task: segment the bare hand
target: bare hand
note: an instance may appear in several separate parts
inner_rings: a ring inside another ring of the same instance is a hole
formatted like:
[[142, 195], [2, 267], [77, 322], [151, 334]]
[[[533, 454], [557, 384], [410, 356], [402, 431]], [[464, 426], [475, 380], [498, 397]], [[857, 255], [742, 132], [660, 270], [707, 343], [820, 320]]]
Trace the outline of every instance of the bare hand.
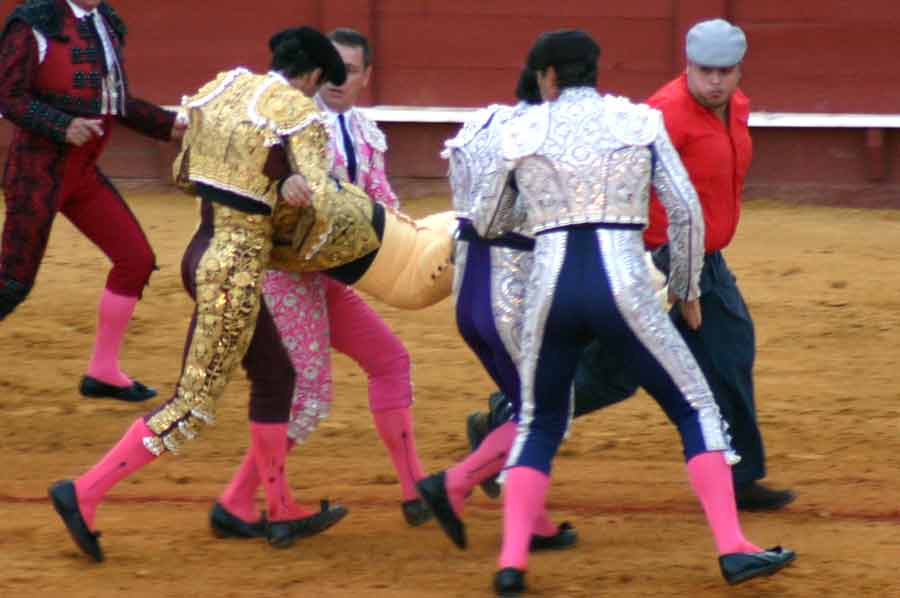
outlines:
[[281, 188], [281, 194], [285, 201], [290, 205], [298, 207], [304, 207], [310, 205], [310, 200], [312, 195], [312, 191], [304, 177], [299, 174], [293, 174], [285, 180]]
[[189, 125], [189, 121], [185, 114], [180, 111], [176, 116], [175, 120], [173, 124], [170, 136], [172, 140], [178, 140], [182, 139]]
[[699, 299], [687, 301], [684, 300], [680, 301], [680, 307], [681, 315], [691, 330], [697, 330], [701, 326], [702, 320], [702, 315]]
[[680, 299], [678, 295], [674, 293], [673, 289], [669, 286], [667, 294], [669, 306], [673, 305], [679, 301]]
[[76, 117], [70, 123], [65, 133], [66, 142], [76, 146], [80, 146], [88, 142], [95, 137], [102, 137], [103, 133], [102, 120], [94, 119], [88, 119]]

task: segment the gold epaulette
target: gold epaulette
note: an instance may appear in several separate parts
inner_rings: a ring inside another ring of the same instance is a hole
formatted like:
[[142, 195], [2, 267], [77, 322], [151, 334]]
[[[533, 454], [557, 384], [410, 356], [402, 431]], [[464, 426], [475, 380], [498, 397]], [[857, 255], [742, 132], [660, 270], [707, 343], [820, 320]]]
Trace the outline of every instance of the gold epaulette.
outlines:
[[[239, 67], [219, 75], [183, 101], [190, 123], [182, 144], [182, 150], [174, 164], [174, 174], [178, 186], [191, 192], [194, 183], [202, 183], [274, 206], [277, 200], [277, 185], [265, 175], [264, 170], [270, 147], [281, 144], [289, 146], [300, 143], [309, 147], [308, 153], [313, 157], [327, 151], [327, 135], [318, 133], [323, 118], [313, 101], [276, 74], [258, 75]], [[311, 171], [316, 172], [322, 170], [317, 162], [324, 162], [324, 158], [315, 158]], [[316, 176], [306, 175], [308, 179], [316, 180]], [[312, 126], [313, 130], [308, 132], [303, 129]]]

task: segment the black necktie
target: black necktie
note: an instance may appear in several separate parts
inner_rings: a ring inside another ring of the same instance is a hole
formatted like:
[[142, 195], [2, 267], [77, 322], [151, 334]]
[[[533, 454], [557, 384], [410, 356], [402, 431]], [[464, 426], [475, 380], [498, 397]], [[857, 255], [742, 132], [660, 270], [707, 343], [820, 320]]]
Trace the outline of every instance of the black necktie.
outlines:
[[98, 29], [94, 12], [85, 17], [86, 22], [94, 38], [98, 48], [99, 56], [103, 74], [108, 75], [110, 66], [107, 62], [106, 50]]
[[342, 135], [343, 145], [347, 160], [348, 179], [352, 183], [356, 183], [357, 163], [353, 143], [347, 128], [344, 116], [344, 114], [339, 114], [338, 119]]

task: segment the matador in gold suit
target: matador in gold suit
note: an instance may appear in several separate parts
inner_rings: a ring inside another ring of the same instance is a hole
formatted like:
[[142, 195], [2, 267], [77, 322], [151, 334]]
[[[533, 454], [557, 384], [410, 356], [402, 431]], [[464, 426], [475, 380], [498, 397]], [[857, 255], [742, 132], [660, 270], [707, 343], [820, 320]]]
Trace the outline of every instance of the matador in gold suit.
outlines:
[[[298, 271], [320, 270], [396, 306], [419, 309], [449, 295], [451, 242], [448, 225], [453, 216], [441, 214], [417, 223], [373, 203], [360, 189], [329, 177], [328, 133], [322, 116], [310, 98], [326, 80], [340, 86], [346, 75], [344, 64], [331, 42], [317, 31], [302, 26], [280, 32], [271, 38], [272, 69], [263, 75], [240, 68], [224, 72], [182, 102], [190, 123], [174, 168], [177, 185], [199, 197], [201, 222], [181, 262], [185, 287], [197, 303], [188, 333], [181, 375], [171, 399], [149, 415], [137, 419], [123, 437], [94, 467], [77, 479], [57, 482], [49, 489], [53, 504], [79, 548], [98, 562], [104, 558], [94, 526], [95, 513], [104, 496], [117, 483], [167, 451], [173, 452], [215, 420], [216, 404], [237, 364], [242, 363], [252, 383], [264, 386], [271, 373], [265, 370], [267, 351], [283, 350], [273, 320], [260, 296], [263, 273], [270, 266]], [[287, 425], [291, 401], [265, 400], [278, 394], [250, 393], [251, 444], [267, 495], [267, 542], [276, 547], [287, 547], [299, 538], [322, 532], [345, 516], [346, 509], [323, 501], [321, 510], [312, 514], [295, 503], [284, 482]]]
[[[92, 468], [76, 480], [58, 482], [50, 488], [51, 499], [77, 546], [97, 562], [104, 559], [94, 527], [95, 512], [106, 493], [117, 483], [167, 451], [174, 451], [215, 419], [215, 407], [231, 374], [247, 353], [257, 329], [275, 328], [260, 301], [262, 275], [268, 266], [273, 243], [273, 210], [283, 203], [322, 204], [324, 199], [311, 197], [326, 193], [328, 135], [315, 104], [310, 98], [326, 80], [340, 85], [347, 77], [342, 61], [329, 40], [319, 32], [306, 27], [282, 31], [271, 38], [272, 68], [266, 75], [238, 69], [223, 73], [182, 102], [191, 123], [176, 164], [177, 182], [198, 196], [202, 220], [182, 259], [184, 285], [197, 302], [188, 335], [182, 371], [171, 399], [154, 412], [136, 420], [116, 445]], [[337, 522], [346, 512], [342, 507], [326, 507], [310, 517], [282, 488], [289, 402], [284, 405], [252, 405], [251, 441], [260, 453], [259, 471], [265, 471], [270, 543], [287, 546], [296, 538], [318, 532]], [[293, 171], [282, 180], [274, 180], [265, 175], [265, 164], [275, 148], [288, 157]], [[315, 213], [309, 229], [324, 246], [331, 231]]]

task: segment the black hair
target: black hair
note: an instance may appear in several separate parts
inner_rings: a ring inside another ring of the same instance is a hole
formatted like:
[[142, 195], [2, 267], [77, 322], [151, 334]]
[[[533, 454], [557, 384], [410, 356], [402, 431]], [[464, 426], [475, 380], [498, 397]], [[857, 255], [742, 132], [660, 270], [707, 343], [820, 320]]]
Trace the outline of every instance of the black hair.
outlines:
[[561, 89], [572, 87], [580, 87], [587, 86], [596, 87], [598, 76], [597, 64], [595, 60], [592, 64], [580, 63], [567, 63], [555, 66], [557, 86]]
[[272, 36], [268, 42], [272, 54], [271, 69], [280, 73], [288, 78], [296, 78], [319, 68], [323, 69], [318, 82], [329, 81], [336, 85], [342, 85], [346, 78], [346, 72], [344, 63], [332, 42], [325, 36], [313, 28], [302, 26], [283, 30]]
[[362, 49], [364, 67], [370, 66], [372, 62], [372, 50], [368, 38], [356, 30], [348, 28], [338, 28], [329, 33], [328, 37], [333, 43], [353, 48], [358, 48]]
[[[304, 75], [318, 67], [304, 50], [301, 39], [284, 34], [288, 32], [280, 32], [271, 38], [270, 45], [272, 52], [272, 57], [270, 69], [278, 72], [290, 79]], [[324, 76], [324, 71], [319, 79]]]
[[528, 67], [524, 67], [521, 72], [517, 83], [515, 93], [517, 100], [530, 104], [539, 104], [543, 101], [537, 81], [536, 73]]
[[556, 73], [557, 85], [561, 90], [568, 87], [597, 86], [597, 63], [600, 56], [600, 48], [591, 36], [584, 31], [571, 29], [546, 32], [540, 35], [528, 54], [528, 67], [537, 72], [542, 72], [552, 66]]

